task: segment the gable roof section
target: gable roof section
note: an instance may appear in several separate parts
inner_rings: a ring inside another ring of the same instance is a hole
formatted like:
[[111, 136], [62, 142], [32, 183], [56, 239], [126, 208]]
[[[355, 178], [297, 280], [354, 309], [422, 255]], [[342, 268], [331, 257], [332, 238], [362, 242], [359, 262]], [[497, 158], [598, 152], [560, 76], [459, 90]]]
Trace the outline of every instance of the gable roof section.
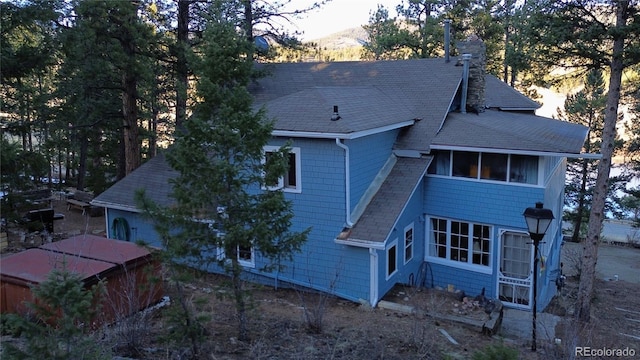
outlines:
[[[299, 131], [318, 131], [318, 119], [330, 118], [334, 105], [339, 106], [339, 113], [346, 119], [354, 111], [363, 110], [353, 122], [358, 126], [374, 127], [361, 123], [366, 120], [376, 119], [385, 122], [394, 122], [418, 119], [409, 131], [402, 132], [396, 144], [396, 149], [428, 151], [430, 142], [440, 126], [450, 108], [461, 80], [462, 68], [453, 62], [447, 63], [442, 59], [413, 59], [415, 60], [317, 63], [297, 63], [257, 64], [258, 69], [266, 71], [269, 75], [252, 83], [249, 88], [254, 97], [256, 107], [265, 106], [269, 117], [277, 116], [276, 131], [286, 131], [293, 127]], [[301, 93], [288, 99], [309, 100], [291, 107], [291, 101], [273, 101], [297, 93]], [[319, 117], [310, 117], [311, 109], [320, 110]], [[324, 90], [314, 90], [323, 96], [313, 97], [313, 88], [328, 88]], [[384, 111], [373, 101], [381, 101], [385, 105]], [[387, 114], [395, 114], [393, 120], [383, 119]], [[355, 104], [358, 99], [366, 100], [364, 104]], [[350, 89], [356, 92], [348, 96], [337, 96], [349, 94]], [[376, 96], [372, 98], [364, 97], [368, 93]]]
[[[399, 127], [413, 125], [415, 112], [412, 105], [393, 93], [386, 93], [374, 86], [353, 86], [335, 87], [313, 87], [275, 99], [266, 103], [269, 117], [275, 117], [275, 135], [279, 132], [306, 132], [331, 135], [332, 137], [349, 135], [353, 137], [355, 133], [373, 131], [380, 128]], [[333, 105], [344, 104], [338, 107], [339, 120], [332, 120]]]
[[530, 114], [514, 113], [495, 110], [488, 110], [478, 114], [451, 113], [443, 127], [432, 143], [432, 148], [468, 148], [489, 149], [512, 152], [538, 153], [580, 154], [588, 129], [584, 126], [563, 121], [551, 119]]
[[485, 100], [487, 108], [496, 108], [501, 110], [522, 111], [534, 111], [540, 107], [540, 104], [530, 99], [499, 79], [492, 75], [485, 75]]
[[422, 179], [433, 157], [428, 156], [419, 158], [399, 158], [391, 171], [361, 216], [351, 229], [343, 233], [337, 238], [335, 242], [364, 247], [383, 247], [386, 240]]
[[92, 200], [92, 205], [128, 211], [138, 212], [134, 197], [136, 192], [141, 189], [145, 189], [145, 194], [152, 200], [161, 206], [170, 206], [174, 204], [174, 200], [171, 197], [172, 187], [169, 181], [178, 177], [178, 172], [173, 169], [168, 163], [162, 153], [160, 153], [145, 163]]

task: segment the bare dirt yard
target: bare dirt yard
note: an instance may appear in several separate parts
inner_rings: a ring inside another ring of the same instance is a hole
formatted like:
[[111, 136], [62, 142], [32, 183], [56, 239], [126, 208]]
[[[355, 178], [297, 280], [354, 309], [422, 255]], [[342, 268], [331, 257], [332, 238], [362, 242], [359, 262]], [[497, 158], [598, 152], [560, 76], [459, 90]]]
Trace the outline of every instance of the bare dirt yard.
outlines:
[[[555, 330], [557, 341], [540, 338], [537, 353], [530, 352], [530, 339], [500, 333], [490, 336], [462, 324], [428, 315], [438, 311], [442, 314], [459, 311], [463, 303], [440, 290], [397, 286], [387, 297], [389, 301], [412, 306], [419, 311], [410, 312], [369, 307], [320, 294], [246, 283], [250, 293], [248, 319], [249, 341], [239, 341], [234, 304], [226, 287], [226, 278], [218, 275], [202, 275], [190, 281], [182, 290], [196, 313], [204, 318], [204, 337], [199, 346], [200, 359], [470, 359], [490, 346], [513, 349], [516, 359], [574, 359], [576, 347], [590, 347], [594, 349], [634, 349], [636, 358], [640, 358], [640, 284], [623, 280], [615, 281], [598, 280], [591, 323], [582, 328], [575, 325], [572, 316], [577, 288], [577, 276], [569, 276], [561, 293], [545, 311], [558, 315], [560, 320]], [[167, 276], [164, 289], [171, 302], [167, 305], [98, 330], [94, 335], [97, 342], [119, 359], [189, 359], [189, 345], [186, 341], [178, 344], [165, 341], [173, 329], [168, 316], [178, 305], [178, 291]], [[104, 217], [86, 217], [76, 210], [67, 211], [62, 201], [56, 201], [56, 210], [65, 214], [65, 219], [55, 222], [55, 232], [61, 237], [84, 233], [105, 234]], [[485, 313], [472, 309], [466, 313], [471, 317], [484, 317]], [[1, 341], [20, 342], [8, 336], [3, 336]], [[634, 251], [640, 265], [640, 249], [628, 249]], [[10, 246], [11, 251], [19, 251], [19, 246]]]

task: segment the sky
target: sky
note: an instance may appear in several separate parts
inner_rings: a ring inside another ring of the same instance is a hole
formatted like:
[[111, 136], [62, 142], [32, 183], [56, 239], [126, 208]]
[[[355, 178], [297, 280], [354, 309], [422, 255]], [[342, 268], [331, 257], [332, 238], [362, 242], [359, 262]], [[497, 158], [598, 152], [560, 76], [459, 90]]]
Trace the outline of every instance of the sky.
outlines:
[[[292, 19], [293, 25], [287, 26], [293, 29], [305, 32], [300, 37], [303, 41], [307, 41], [317, 39], [347, 29], [367, 24], [371, 13], [377, 9], [377, 5], [381, 4], [389, 10], [389, 15], [393, 17], [396, 13], [394, 8], [403, 1], [399, 0], [331, 0], [329, 3], [323, 6], [318, 10], [311, 11], [300, 19]], [[292, 0], [291, 5], [292, 8], [302, 8], [314, 2], [311, 0]]]

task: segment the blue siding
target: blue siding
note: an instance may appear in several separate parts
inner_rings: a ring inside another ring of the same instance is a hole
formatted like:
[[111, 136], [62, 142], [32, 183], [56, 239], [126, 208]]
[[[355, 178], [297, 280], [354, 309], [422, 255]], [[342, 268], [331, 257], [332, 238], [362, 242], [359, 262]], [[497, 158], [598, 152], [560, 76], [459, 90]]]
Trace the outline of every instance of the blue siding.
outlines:
[[350, 152], [351, 198], [351, 212], [358, 203], [392, 153], [392, 148], [397, 136], [398, 130], [396, 130], [351, 140], [345, 141], [345, 145], [349, 147]]
[[294, 220], [291, 231], [301, 231], [309, 227], [313, 228], [302, 252], [296, 255], [292, 264], [279, 274], [280, 279], [322, 290], [328, 291], [351, 300], [368, 299], [369, 293], [369, 255], [367, 249], [354, 248], [336, 244], [334, 240], [344, 227], [346, 223], [345, 172], [345, 151], [331, 140], [295, 139], [292, 146], [301, 147], [302, 194], [286, 193], [287, 198], [293, 201]]
[[[379, 263], [378, 272], [378, 282], [379, 296], [381, 297], [394, 287], [396, 283], [415, 285], [419, 277], [419, 271], [424, 259], [424, 218], [422, 209], [423, 205], [423, 187], [420, 183], [417, 189], [399, 218], [397, 223], [386, 242], [388, 244], [397, 239], [397, 272], [386, 281], [387, 260], [386, 255], [386, 250], [377, 250]], [[405, 265], [404, 250], [404, 229], [412, 223], [414, 228], [413, 241], [413, 258]]]
[[544, 188], [540, 187], [512, 185], [508, 184], [492, 183], [454, 178], [427, 177], [425, 185], [424, 210], [426, 214], [436, 216], [496, 225], [507, 227], [525, 229], [526, 225], [522, 216], [525, 208], [532, 206], [535, 202], [544, 200]]
[[481, 293], [482, 289], [485, 288], [485, 295], [489, 297], [496, 297], [495, 291], [496, 285], [496, 280], [494, 275], [468, 271], [464, 271], [457, 268], [440, 264], [428, 263], [426, 271], [426, 282], [427, 286], [441, 287], [446, 290], [450, 284], [456, 290], [461, 290], [470, 296], [475, 296]]
[[151, 246], [161, 248], [162, 245], [158, 235], [154, 228], [153, 224], [139, 213], [130, 212], [121, 210], [111, 209], [107, 209], [107, 218], [106, 220], [108, 225], [107, 234], [109, 238], [114, 238], [112, 226], [114, 219], [120, 217], [126, 219], [130, 229], [131, 239], [132, 242], [143, 242]]
[[[452, 285], [470, 295], [477, 295], [484, 287], [486, 296], [496, 297], [498, 256], [500, 243], [499, 229], [505, 228], [526, 230], [526, 225], [522, 216], [524, 209], [544, 199], [544, 188], [540, 187], [485, 182], [455, 178], [429, 177], [425, 179], [424, 211], [429, 216], [440, 217], [483, 224], [492, 226], [491, 269], [490, 273], [482, 273], [441, 264], [429, 263], [427, 282], [433, 281], [434, 286], [446, 287]], [[427, 233], [425, 243], [431, 234]], [[426, 229], [430, 229], [427, 222]]]
[[[490, 225], [493, 227], [492, 238], [492, 270], [490, 274], [481, 273], [442, 264], [429, 263], [427, 271], [427, 284], [431, 285], [430, 281], [433, 276], [433, 285], [446, 288], [449, 284], [472, 295], [478, 293], [484, 288], [488, 296], [496, 297], [498, 256], [500, 244], [500, 229], [509, 229], [526, 231], [526, 225], [522, 215], [525, 209], [540, 201], [554, 212], [556, 219], [552, 224], [541, 248], [541, 252], [545, 258], [545, 268], [539, 272], [538, 285], [538, 303], [542, 307], [546, 306], [555, 294], [555, 280], [558, 274], [561, 238], [561, 223], [566, 161], [560, 158], [545, 158], [543, 164], [545, 184], [541, 186], [534, 186], [493, 183], [465, 179], [430, 176], [425, 180], [424, 212], [429, 216], [440, 217]], [[427, 244], [430, 234], [426, 233], [424, 238]]]

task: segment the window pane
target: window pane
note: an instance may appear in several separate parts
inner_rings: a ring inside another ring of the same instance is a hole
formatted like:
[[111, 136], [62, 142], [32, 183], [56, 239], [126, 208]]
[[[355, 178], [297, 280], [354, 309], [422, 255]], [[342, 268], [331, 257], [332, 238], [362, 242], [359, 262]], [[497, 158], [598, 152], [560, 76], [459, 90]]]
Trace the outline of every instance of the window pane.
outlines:
[[410, 228], [405, 231], [405, 261], [408, 261], [412, 259], [413, 251], [413, 228]]
[[503, 181], [507, 181], [507, 168], [508, 154], [502, 154], [482, 153], [481, 157], [482, 169], [481, 174], [481, 178], [485, 179]]
[[251, 246], [243, 246], [241, 244], [238, 248], [238, 258], [241, 260], [251, 261], [252, 257], [252, 250]]
[[291, 188], [295, 188], [297, 186], [296, 171], [296, 154], [292, 152], [290, 152], [288, 158], [288, 171], [284, 178], [285, 183], [285, 187]]
[[510, 177], [509, 181], [513, 182], [531, 184], [537, 184], [538, 178], [538, 158], [534, 156], [522, 155], [512, 155], [511, 158]]
[[394, 271], [395, 272], [397, 267], [396, 262], [396, 255], [397, 257], [396, 250], [396, 245], [392, 245], [387, 251], [387, 259], [388, 263], [387, 264], [388, 266], [387, 271], [387, 275], [391, 275]]
[[455, 151], [453, 154], [453, 176], [475, 178], [477, 178], [478, 174], [478, 152], [465, 152]]
[[463, 262], [468, 262], [469, 235], [469, 224], [465, 223], [457, 222], [453, 221], [451, 227], [451, 260]]
[[473, 256], [472, 263], [480, 265], [489, 266], [490, 238], [490, 227], [485, 225], [481, 225], [473, 224]]
[[433, 235], [431, 239], [430, 256], [436, 256], [442, 258], [446, 258], [447, 236], [447, 221], [443, 219], [431, 219], [433, 232]]
[[446, 150], [433, 151], [435, 157], [429, 167], [428, 172], [429, 174], [433, 174], [442, 175], [448, 176], [450, 171], [450, 151]]

